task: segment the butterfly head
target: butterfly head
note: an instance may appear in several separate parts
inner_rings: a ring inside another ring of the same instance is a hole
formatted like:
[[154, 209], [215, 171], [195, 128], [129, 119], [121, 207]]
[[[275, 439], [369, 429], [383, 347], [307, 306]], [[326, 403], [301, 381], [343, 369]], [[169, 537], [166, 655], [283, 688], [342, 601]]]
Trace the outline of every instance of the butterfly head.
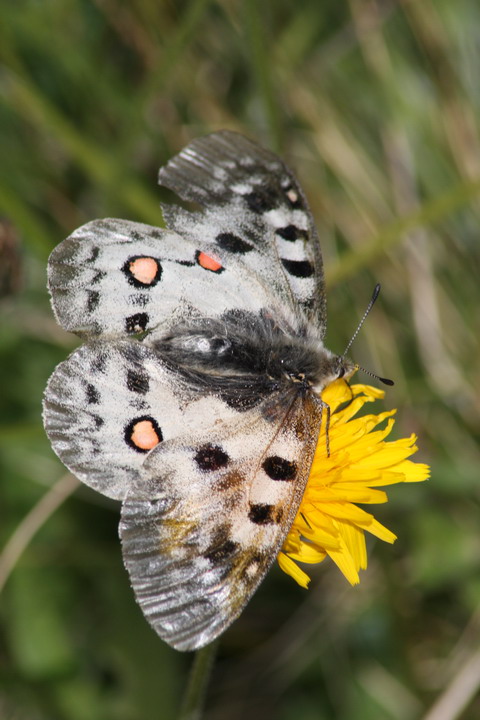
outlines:
[[347, 378], [355, 371], [357, 366], [351, 361], [343, 355], [336, 355], [323, 348], [319, 358], [319, 368], [314, 386], [315, 391], [319, 393], [332, 382], [341, 378]]

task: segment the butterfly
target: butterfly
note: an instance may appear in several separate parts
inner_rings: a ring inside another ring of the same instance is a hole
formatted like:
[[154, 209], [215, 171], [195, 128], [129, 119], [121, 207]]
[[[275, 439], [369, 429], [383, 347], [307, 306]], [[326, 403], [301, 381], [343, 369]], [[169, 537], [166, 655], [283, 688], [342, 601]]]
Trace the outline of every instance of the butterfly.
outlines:
[[178, 650], [194, 650], [211, 642], [237, 618], [278, 555], [298, 510], [310, 470], [325, 408], [320, 396], [323, 387], [351, 370], [348, 361], [324, 348], [326, 304], [320, 243], [306, 199], [295, 177], [280, 158], [236, 132], [221, 131], [194, 140], [160, 170], [159, 183], [198, 208], [162, 205], [167, 229], [119, 219], [96, 220], [81, 227], [55, 248], [49, 259], [48, 280], [55, 316], [62, 327], [79, 335], [84, 342], [52, 374], [44, 397], [44, 424], [55, 452], [76, 477], [102, 494], [122, 501], [120, 532], [124, 561], [138, 602], [146, 618], [163, 640]]

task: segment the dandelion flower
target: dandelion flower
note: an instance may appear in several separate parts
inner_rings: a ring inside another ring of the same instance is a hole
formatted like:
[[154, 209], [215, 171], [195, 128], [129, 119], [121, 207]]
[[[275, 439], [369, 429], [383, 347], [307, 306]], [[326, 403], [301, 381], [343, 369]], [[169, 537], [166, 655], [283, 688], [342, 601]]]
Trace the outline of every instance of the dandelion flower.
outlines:
[[408, 459], [417, 450], [415, 436], [393, 441], [385, 441], [393, 428], [395, 410], [386, 412], [355, 417], [365, 404], [383, 397], [383, 391], [367, 385], [357, 384], [349, 386], [341, 379], [329, 384], [322, 394], [323, 401], [329, 405], [331, 414], [328, 435], [329, 453], [327, 449], [325, 414], [308, 482], [299, 510], [278, 558], [279, 566], [303, 587], [307, 588], [310, 578], [296, 563], [317, 564], [329, 555], [352, 585], [359, 583], [359, 570], [367, 567], [365, 530], [386, 542], [393, 542], [397, 537], [357, 504], [373, 504], [387, 502], [387, 494], [378, 487], [404, 482], [417, 482], [425, 480], [429, 475], [429, 468], [426, 464], [415, 463]]

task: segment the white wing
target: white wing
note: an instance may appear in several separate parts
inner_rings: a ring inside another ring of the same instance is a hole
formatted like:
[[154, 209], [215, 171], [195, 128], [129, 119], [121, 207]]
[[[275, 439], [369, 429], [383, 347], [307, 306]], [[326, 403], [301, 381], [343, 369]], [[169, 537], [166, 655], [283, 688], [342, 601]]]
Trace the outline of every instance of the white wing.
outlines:
[[312, 397], [302, 398], [298, 395], [277, 400], [274, 414], [270, 402], [268, 414], [251, 411], [231, 422], [221, 422], [200, 435], [186, 436], [156, 448], [145, 461], [139, 480], [124, 500], [120, 530], [125, 564], [129, 572], [137, 600], [148, 620], [163, 639], [178, 650], [193, 650], [210, 642], [236, 619], [275, 559], [298, 509], [311, 465], [321, 418], [321, 401]]
[[319, 240], [306, 198], [294, 175], [280, 158], [239, 134], [231, 131], [221, 131], [194, 140], [159, 171], [159, 182], [177, 193], [182, 199], [201, 204], [203, 212], [189, 213], [176, 206], [162, 206], [168, 226], [183, 235], [200, 239], [207, 237], [215, 242], [218, 248], [224, 248], [238, 255], [251, 273], [261, 275], [282, 305], [290, 308], [296, 313], [305, 314], [323, 336], [325, 328], [325, 295], [322, 260]]
[[49, 287], [56, 317], [64, 328], [82, 335], [126, 335], [155, 330], [157, 336], [179, 322], [193, 316], [216, 316], [230, 309], [264, 310], [297, 318], [300, 325], [310, 320], [321, 338], [325, 323], [325, 301], [320, 247], [306, 199], [293, 175], [279, 158], [238, 134], [224, 131], [194, 141], [160, 171], [160, 182], [178, 193], [183, 199], [197, 201], [204, 206], [202, 211], [190, 213], [178, 206], [163, 206], [169, 230], [116, 219], [96, 220], [78, 229], [52, 252], [49, 262]]
[[245, 273], [238, 260], [221, 251], [207, 238], [200, 242], [162, 229], [123, 220], [106, 219], [90, 222], [77, 230], [54, 250], [49, 258], [48, 278], [53, 307], [58, 321], [65, 329], [81, 335], [97, 335], [124, 336], [151, 330], [157, 328], [160, 333], [183, 320], [197, 316], [216, 316], [228, 309], [239, 308], [254, 310], [271, 305], [271, 294], [268, 287], [261, 278]]

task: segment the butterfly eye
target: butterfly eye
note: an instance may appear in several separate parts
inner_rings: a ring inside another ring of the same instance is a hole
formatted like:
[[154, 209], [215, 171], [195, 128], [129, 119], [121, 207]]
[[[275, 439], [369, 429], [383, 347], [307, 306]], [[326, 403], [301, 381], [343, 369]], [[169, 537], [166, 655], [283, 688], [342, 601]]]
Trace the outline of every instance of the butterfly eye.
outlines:
[[338, 374], [338, 378], [340, 378], [344, 377], [345, 373], [345, 367], [342, 366], [339, 371]]

